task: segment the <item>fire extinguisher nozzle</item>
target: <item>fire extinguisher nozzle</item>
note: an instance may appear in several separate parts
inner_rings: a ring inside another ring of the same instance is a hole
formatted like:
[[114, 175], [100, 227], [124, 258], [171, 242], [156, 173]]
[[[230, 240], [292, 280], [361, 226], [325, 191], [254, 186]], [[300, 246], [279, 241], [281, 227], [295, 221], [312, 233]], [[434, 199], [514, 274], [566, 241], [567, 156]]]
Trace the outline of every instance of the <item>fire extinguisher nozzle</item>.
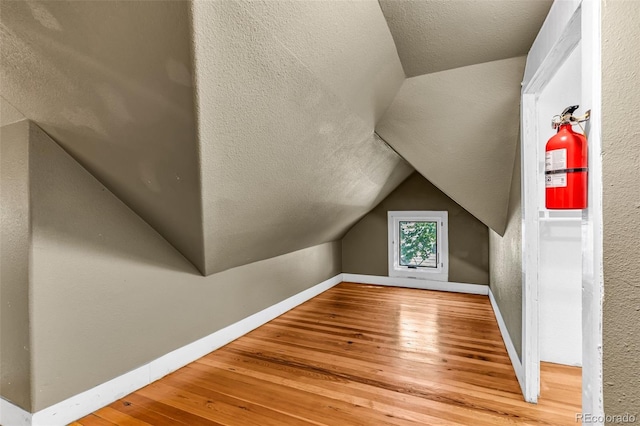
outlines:
[[579, 107], [579, 105], [575, 105], [565, 108], [561, 115], [564, 116], [568, 114], [570, 115], [574, 113]]

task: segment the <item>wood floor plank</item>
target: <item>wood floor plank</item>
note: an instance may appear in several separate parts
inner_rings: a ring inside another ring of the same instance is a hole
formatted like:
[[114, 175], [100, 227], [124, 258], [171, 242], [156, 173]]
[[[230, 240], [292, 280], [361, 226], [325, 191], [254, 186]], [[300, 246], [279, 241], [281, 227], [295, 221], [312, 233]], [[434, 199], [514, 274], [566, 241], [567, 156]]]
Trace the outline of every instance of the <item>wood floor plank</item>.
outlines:
[[[306, 424], [310, 422], [314, 424], [331, 424], [370, 425], [376, 416], [368, 407], [345, 402], [305, 390], [295, 389], [275, 383], [250, 376], [242, 375], [222, 369], [209, 369], [205, 371], [189, 366], [183, 378], [177, 379], [178, 385], [183, 386], [197, 385], [210, 390], [216, 390], [228, 395], [232, 393], [242, 400], [264, 407], [268, 407], [293, 417], [298, 417], [298, 413], [304, 413], [304, 417], [299, 419], [299, 424]], [[376, 418], [376, 423], [381, 425], [404, 424], [412, 424], [412, 422], [405, 422], [398, 418], [393, 423]], [[255, 392], [254, 389], [262, 389], [262, 392]]]
[[152, 425], [161, 424], [166, 424], [185, 425], [190, 426], [190, 423], [186, 423], [177, 418], [179, 416], [172, 416], [163, 414], [140, 405], [134, 404], [128, 400], [124, 401], [120, 400], [108, 406], [111, 408], [124, 414]]
[[[464, 424], [479, 423], [484, 416], [472, 410], [458, 410], [454, 413], [450, 413], [450, 406], [445, 402], [431, 401], [391, 389], [354, 381], [336, 379], [327, 374], [307, 375], [304, 370], [286, 365], [252, 364], [245, 369], [232, 360], [231, 364], [225, 364], [220, 357], [210, 359], [204, 359], [199, 362], [205, 364], [204, 368], [220, 363], [220, 368], [225, 368], [236, 373], [260, 378], [276, 383], [341, 400], [354, 404], [368, 407], [382, 412], [386, 415], [403, 416], [410, 418], [420, 417], [420, 424], [444, 423], [443, 417], [434, 417], [440, 414], [446, 414], [449, 419], [454, 418]], [[495, 421], [493, 416], [488, 416], [488, 424], [500, 424]], [[273, 374], [279, 371], [286, 374]]]
[[121, 400], [117, 401], [112, 405], [120, 403], [128, 403], [132, 405], [144, 408], [149, 411], [163, 415], [171, 419], [178, 424], [183, 423], [190, 426], [219, 426], [223, 424], [199, 416], [193, 413], [179, 409], [163, 403], [163, 402], [147, 398], [137, 393], [133, 393]]
[[98, 411], [95, 415], [103, 419], [111, 422], [117, 425], [128, 426], [153, 426], [153, 423], [148, 423], [144, 421], [139, 418], [133, 417], [121, 411], [114, 409], [110, 406], [108, 406]]
[[113, 426], [118, 424], [107, 420], [100, 417], [95, 414], [91, 414], [76, 422], [84, 426]]
[[342, 283], [203, 358], [79, 421], [79, 425], [188, 425], [199, 426], [222, 425], [494, 425], [575, 425], [575, 416], [581, 405], [581, 368], [541, 363], [541, 399], [535, 406], [524, 402], [487, 296]]
[[247, 401], [237, 396], [230, 396], [222, 392], [201, 387], [183, 380], [176, 384], [175, 378], [182, 376], [187, 377], [185, 371], [181, 371], [181, 375], [173, 375], [139, 390], [140, 394], [152, 399], [161, 399], [167, 404], [183, 410], [192, 412], [202, 417], [212, 420], [219, 421], [224, 424], [277, 426], [283, 424], [300, 424], [300, 420], [293, 422], [289, 415]]

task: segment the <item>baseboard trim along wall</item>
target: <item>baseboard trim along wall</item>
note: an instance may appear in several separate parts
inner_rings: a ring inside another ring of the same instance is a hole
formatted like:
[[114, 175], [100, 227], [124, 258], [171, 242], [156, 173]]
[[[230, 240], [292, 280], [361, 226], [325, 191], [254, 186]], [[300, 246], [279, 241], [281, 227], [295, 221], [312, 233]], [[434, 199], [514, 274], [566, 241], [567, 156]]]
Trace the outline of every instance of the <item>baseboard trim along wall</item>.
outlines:
[[323, 292], [342, 282], [342, 273], [331, 278], [205, 337], [154, 360], [149, 363], [86, 391], [32, 414], [5, 400], [0, 398], [0, 424], [4, 426], [63, 426], [87, 415], [145, 386], [225, 345]]
[[0, 399], [0, 425], [7, 426], [14, 426], [32, 425], [32, 414], [13, 404], [1, 398]]
[[342, 273], [343, 281], [348, 282], [386, 286], [402, 287], [420, 289], [473, 294], [487, 295], [489, 287], [488, 285], [462, 283], [408, 278], [404, 278], [381, 276]]
[[91, 413], [149, 384], [221, 347], [342, 282], [347, 282], [474, 294], [489, 296], [502, 336], [518, 380], [522, 387], [522, 367], [501, 314], [492, 293], [487, 285], [435, 281], [342, 273], [329, 279], [205, 337], [158, 358], [149, 363], [54, 405], [32, 414], [5, 400], [0, 397], [0, 424], [6, 426], [63, 426]]
[[505, 345], [515, 373], [516, 377], [524, 395], [524, 391], [523, 384], [524, 384], [523, 377], [524, 372], [523, 369], [522, 364], [510, 336], [507, 328], [492, 291], [489, 289], [488, 293], [490, 301], [492, 307]]

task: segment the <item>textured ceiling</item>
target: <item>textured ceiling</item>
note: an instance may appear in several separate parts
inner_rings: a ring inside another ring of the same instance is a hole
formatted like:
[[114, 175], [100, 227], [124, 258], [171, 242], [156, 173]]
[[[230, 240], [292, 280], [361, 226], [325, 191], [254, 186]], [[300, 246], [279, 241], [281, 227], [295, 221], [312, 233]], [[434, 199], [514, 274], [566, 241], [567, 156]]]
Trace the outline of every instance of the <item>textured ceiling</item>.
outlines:
[[374, 124], [390, 103], [405, 78], [388, 28], [377, 2], [250, 2], [195, 2], [193, 6], [194, 32], [202, 169], [202, 183], [207, 271], [215, 271], [288, 252], [308, 246], [337, 239], [413, 171], [405, 162], [374, 136]]
[[520, 87], [526, 56], [486, 63], [415, 77], [406, 80], [391, 106], [376, 128], [379, 135], [414, 166], [417, 171], [482, 222], [500, 234], [504, 233], [519, 124], [519, 109]]
[[[339, 98], [342, 103], [360, 117], [366, 125], [373, 126], [389, 105], [404, 79], [404, 75], [394, 43], [379, 6], [375, 0], [359, 1], [295, 1], [252, 0], [238, 3], [230, 8], [244, 11], [245, 17], [252, 15], [251, 22], [260, 24], [254, 31], [270, 36], [274, 48], [285, 50], [312, 74], [314, 79]], [[265, 48], [273, 48], [269, 41]], [[253, 47], [252, 54], [260, 49]]]
[[380, 4], [388, 23], [406, 74], [409, 77], [480, 63], [498, 60], [527, 54], [552, 4], [552, 0], [380, 0]]
[[17, 110], [8, 102], [0, 96], [0, 126], [3, 126], [25, 119], [24, 115]]
[[467, 67], [405, 80], [405, 74], [420, 74], [525, 54], [549, 6], [549, 1], [420, 1], [416, 2], [338, 1], [203, 1], [117, 2], [43, 1], [3, 2], [0, 30], [2, 49], [1, 89], [11, 108], [3, 102], [1, 114], [12, 117], [17, 110], [37, 123], [116, 195], [158, 231], [204, 273], [208, 274], [339, 238], [414, 170], [375, 136], [374, 126], [417, 170], [482, 221], [499, 232], [504, 227], [510, 175], [516, 139], [518, 94], [523, 62], [521, 58]]
[[377, 2], [255, 2], [118, 2], [32, 1], [2, 3], [2, 96], [41, 127], [206, 274], [340, 238], [347, 229], [412, 172], [411, 167], [374, 136], [374, 123], [382, 116], [405, 78], [389, 29]]
[[37, 123], [121, 199], [155, 228], [200, 269], [204, 268], [204, 259], [198, 153], [192, 88], [188, 2], [104, 1], [93, 2], [71, 1], [3, 1], [0, 30], [2, 49], [1, 84], [2, 96], [21, 112]]

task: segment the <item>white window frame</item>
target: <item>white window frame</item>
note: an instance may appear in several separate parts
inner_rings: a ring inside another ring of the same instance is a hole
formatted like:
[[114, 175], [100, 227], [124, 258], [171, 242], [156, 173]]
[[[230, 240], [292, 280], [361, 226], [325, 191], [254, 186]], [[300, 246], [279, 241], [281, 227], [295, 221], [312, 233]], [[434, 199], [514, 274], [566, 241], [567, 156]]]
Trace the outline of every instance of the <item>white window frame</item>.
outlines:
[[[388, 245], [389, 277], [395, 277], [412, 278], [428, 280], [444, 281], [448, 281], [449, 258], [448, 237], [448, 211], [388, 211]], [[438, 242], [436, 252], [438, 266], [435, 268], [411, 268], [400, 265], [398, 245], [399, 237], [399, 227], [401, 221], [437, 221], [437, 238]]]

